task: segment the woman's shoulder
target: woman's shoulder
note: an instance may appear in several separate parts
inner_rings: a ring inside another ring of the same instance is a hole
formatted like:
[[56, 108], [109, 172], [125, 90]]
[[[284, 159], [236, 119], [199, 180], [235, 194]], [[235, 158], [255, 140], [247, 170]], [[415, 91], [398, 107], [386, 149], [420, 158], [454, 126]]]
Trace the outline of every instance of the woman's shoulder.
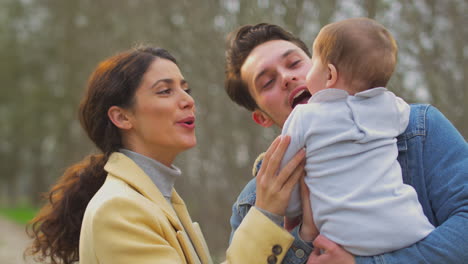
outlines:
[[104, 184], [93, 197], [86, 208], [83, 218], [80, 235], [80, 248], [83, 248], [83, 254], [89, 254], [95, 252], [113, 252], [119, 246], [125, 248], [129, 246], [128, 241], [138, 239], [145, 239], [144, 236], [154, 238], [162, 235], [167, 228], [168, 222], [159, 206], [149, 200], [118, 178], [108, 175]]
[[131, 200], [136, 199], [140, 199], [137, 191], [133, 189], [126, 183], [120, 179], [116, 178], [111, 175], [107, 175], [105, 182], [92, 198], [88, 206], [91, 205], [96, 205], [103, 204], [110, 201], [117, 199], [126, 199]]
[[128, 214], [135, 214], [135, 212], [141, 212], [138, 214], [143, 214], [154, 215], [158, 210], [157, 206], [126, 183], [118, 178], [108, 175], [103, 185], [93, 197], [88, 204], [85, 213], [84, 219], [90, 221], [95, 222], [96, 219], [113, 219], [124, 217]]

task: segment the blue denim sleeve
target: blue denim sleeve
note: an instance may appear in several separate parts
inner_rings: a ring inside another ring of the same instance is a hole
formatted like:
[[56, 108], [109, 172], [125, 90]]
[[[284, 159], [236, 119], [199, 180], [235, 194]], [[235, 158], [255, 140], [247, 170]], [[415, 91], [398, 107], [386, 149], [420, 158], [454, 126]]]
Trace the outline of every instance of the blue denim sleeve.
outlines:
[[287, 252], [285, 258], [284, 258], [282, 263], [285, 264], [299, 264], [306, 263], [310, 254], [313, 250], [313, 247], [312, 242], [306, 242], [301, 239], [299, 235], [300, 228], [300, 224], [291, 231], [291, 233], [294, 237], [294, 239], [293, 243], [290, 248]]
[[232, 214], [230, 220], [231, 229], [231, 233], [229, 242], [230, 244], [234, 233], [237, 229], [242, 221], [250, 209], [255, 203], [256, 197], [256, 182], [254, 178], [248, 182], [248, 183], [241, 192], [238, 197], [238, 198], [232, 207]]
[[434, 223], [437, 228], [424, 239], [410, 247], [382, 255], [370, 257], [356, 257], [356, 264], [381, 263], [391, 264], [402, 263], [432, 263], [457, 264], [468, 263], [468, 241], [465, 236], [468, 232], [468, 144], [452, 124], [434, 107], [428, 107], [425, 118], [426, 138], [418, 147], [422, 148], [422, 163], [424, 174], [420, 177], [425, 177], [425, 187], [432, 210], [435, 216]]
[[[255, 203], [256, 197], [256, 182], [254, 177], [244, 188], [240, 194], [237, 200], [232, 207], [232, 215], [230, 219], [231, 229], [231, 233], [229, 242], [231, 242], [234, 233], [247, 213], [250, 209]], [[295, 239], [292, 245], [288, 250], [282, 263], [285, 264], [305, 264], [309, 256], [313, 249], [311, 243], [306, 242], [301, 239], [298, 234], [299, 228], [298, 226], [291, 232]]]

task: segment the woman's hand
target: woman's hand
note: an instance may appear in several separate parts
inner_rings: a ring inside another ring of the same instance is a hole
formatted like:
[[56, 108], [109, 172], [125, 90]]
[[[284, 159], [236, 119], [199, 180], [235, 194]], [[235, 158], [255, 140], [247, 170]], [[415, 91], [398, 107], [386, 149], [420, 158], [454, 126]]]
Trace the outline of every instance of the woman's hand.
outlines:
[[281, 161], [289, 144], [290, 140], [290, 136], [278, 136], [273, 142], [268, 149], [262, 162], [262, 165], [256, 177], [256, 194], [257, 194], [255, 206], [274, 214], [284, 216], [290, 197], [293, 187], [304, 174], [304, 163], [305, 151], [303, 150], [299, 151], [287, 164], [282, 170], [278, 172]]
[[335, 243], [320, 234], [313, 242], [314, 250], [308, 259], [307, 264], [355, 264], [354, 256]]

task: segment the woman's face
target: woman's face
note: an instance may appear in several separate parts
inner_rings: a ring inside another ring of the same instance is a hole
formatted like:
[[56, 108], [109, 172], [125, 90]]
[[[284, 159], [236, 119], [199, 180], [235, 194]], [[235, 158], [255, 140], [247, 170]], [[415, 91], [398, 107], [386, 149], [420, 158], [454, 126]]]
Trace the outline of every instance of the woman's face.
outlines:
[[195, 128], [195, 107], [193, 98], [189, 95], [190, 91], [188, 85], [176, 64], [169, 60], [160, 58], [156, 58], [152, 63], [143, 77], [139, 88], [137, 89], [132, 107], [127, 111], [128, 119], [131, 124], [131, 129], [124, 131], [124, 143], [129, 149], [157, 160], [169, 166], [179, 153], [195, 146], [196, 145]]

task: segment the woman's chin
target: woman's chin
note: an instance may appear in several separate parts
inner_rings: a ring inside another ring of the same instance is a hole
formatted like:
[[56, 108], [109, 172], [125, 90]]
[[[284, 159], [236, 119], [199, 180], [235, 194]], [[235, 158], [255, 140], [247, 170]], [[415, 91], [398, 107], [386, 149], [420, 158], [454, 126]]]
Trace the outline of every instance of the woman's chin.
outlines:
[[196, 139], [194, 139], [188, 142], [185, 143], [187, 144], [184, 144], [184, 151], [187, 150], [194, 148], [197, 144], [197, 143]]

